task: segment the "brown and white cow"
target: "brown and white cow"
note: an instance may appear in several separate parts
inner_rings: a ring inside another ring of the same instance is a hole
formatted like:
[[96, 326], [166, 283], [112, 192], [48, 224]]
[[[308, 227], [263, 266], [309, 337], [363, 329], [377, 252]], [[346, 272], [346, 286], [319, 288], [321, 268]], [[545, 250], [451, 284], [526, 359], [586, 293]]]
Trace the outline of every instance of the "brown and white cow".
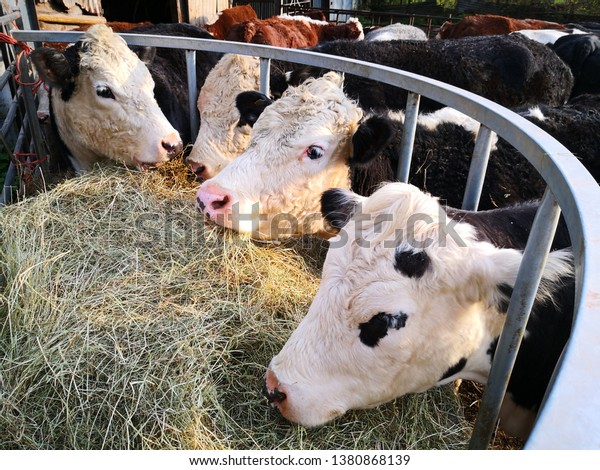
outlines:
[[[481, 212], [465, 212], [444, 207], [433, 197], [403, 182], [386, 184], [367, 199], [345, 190], [329, 190], [323, 196], [323, 213], [332, 224], [342, 228], [338, 235], [331, 239], [318, 292], [308, 312], [282, 349], [271, 361], [266, 374], [266, 390], [268, 399], [286, 419], [310, 427], [324, 424], [352, 409], [371, 408], [406, 394], [420, 392], [461, 378], [486, 382], [522, 257], [522, 253], [537, 207], [536, 203]], [[542, 281], [508, 387], [508, 392], [501, 410], [500, 424], [507, 432], [523, 438], [528, 435], [557, 361], [569, 336], [574, 296], [572, 258], [566, 227], [561, 224], [545, 269]]]
[[471, 36], [504, 35], [519, 30], [555, 29], [562, 30], [567, 28], [562, 24], [535, 19], [519, 19], [503, 16], [488, 14], [478, 14], [465, 17], [457, 22], [446, 21], [440, 28], [436, 38], [443, 39], [456, 39]]
[[179, 133], [167, 119], [157, 104], [154, 93], [155, 83], [147, 67], [133, 51], [128, 48], [124, 40], [102, 24], [89, 27], [78, 43], [62, 52], [49, 48], [38, 48], [32, 54], [32, 59], [39, 73], [51, 90], [52, 113], [60, 136], [68, 149], [84, 171], [91, 169], [94, 164], [105, 159], [110, 159], [143, 169], [164, 163], [182, 149], [182, 141]]
[[364, 36], [362, 25], [356, 18], [351, 18], [344, 24], [339, 25], [302, 16], [279, 15], [262, 20], [257, 18], [248, 20], [234, 25], [228, 30], [225, 40], [293, 48], [305, 48], [314, 46], [318, 43], [340, 39], [362, 40]]
[[225, 9], [218, 13], [218, 18], [211, 24], [206, 25], [207, 31], [213, 35], [217, 39], [224, 40], [232, 26], [247, 20], [256, 19], [257, 17], [256, 12], [250, 4], [245, 5], [238, 5]]

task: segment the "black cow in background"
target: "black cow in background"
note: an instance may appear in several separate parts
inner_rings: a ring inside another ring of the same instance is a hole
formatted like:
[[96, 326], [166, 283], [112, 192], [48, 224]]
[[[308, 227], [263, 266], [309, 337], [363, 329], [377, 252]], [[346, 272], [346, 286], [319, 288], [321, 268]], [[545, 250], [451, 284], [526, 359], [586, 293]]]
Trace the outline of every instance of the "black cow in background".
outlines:
[[552, 47], [556, 54], [570, 67], [574, 77], [574, 84], [571, 95], [572, 97], [588, 93], [600, 93], [600, 37], [596, 34], [588, 34], [569, 35], [558, 38]]
[[[404, 40], [374, 42], [356, 41], [334, 41], [316, 46], [311, 51], [367, 61], [400, 69], [433, 78], [478, 94], [507, 107], [514, 107], [542, 103], [553, 106], [564, 104], [569, 98], [573, 83], [573, 78], [569, 68], [547, 46], [518, 35], [468, 37], [455, 40], [410, 41]], [[346, 73], [344, 89], [348, 96], [358, 100], [363, 109], [405, 109], [407, 92], [399, 88], [382, 84]], [[297, 65], [283, 86], [299, 84], [308, 77], [322, 75], [326, 70]], [[432, 111], [444, 106], [428, 98], [422, 97], [420, 108], [422, 112]], [[281, 92], [282, 82], [274, 80], [272, 86], [277, 96]]]

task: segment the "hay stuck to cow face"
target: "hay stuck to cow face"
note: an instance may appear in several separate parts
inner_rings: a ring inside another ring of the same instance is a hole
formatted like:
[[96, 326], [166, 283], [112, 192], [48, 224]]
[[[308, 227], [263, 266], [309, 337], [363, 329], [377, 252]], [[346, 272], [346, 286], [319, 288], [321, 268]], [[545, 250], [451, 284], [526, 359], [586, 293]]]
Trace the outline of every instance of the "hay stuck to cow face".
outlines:
[[295, 241], [280, 245], [257, 244], [219, 227], [206, 225], [194, 208], [194, 186], [156, 172], [144, 174], [109, 167], [65, 182], [49, 192], [4, 209], [1, 215], [3, 288], [1, 300], [2, 332], [0, 347], [0, 448], [62, 449], [464, 449], [470, 429], [450, 386], [408, 397], [372, 410], [353, 412], [324, 427], [308, 430], [284, 421], [262, 395], [262, 382], [269, 359], [281, 348], [308, 308], [318, 287], [323, 242], [312, 240], [312, 248]]

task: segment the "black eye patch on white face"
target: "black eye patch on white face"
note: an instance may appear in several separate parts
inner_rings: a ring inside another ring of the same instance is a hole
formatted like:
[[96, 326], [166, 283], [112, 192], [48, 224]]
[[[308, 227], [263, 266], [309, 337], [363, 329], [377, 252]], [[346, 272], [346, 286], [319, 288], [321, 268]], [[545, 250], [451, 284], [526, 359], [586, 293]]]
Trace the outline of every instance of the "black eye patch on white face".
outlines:
[[429, 268], [431, 264], [431, 260], [425, 251], [409, 250], [397, 250], [394, 259], [394, 268], [402, 274], [411, 278], [421, 278]]
[[372, 317], [368, 322], [361, 323], [359, 326], [360, 332], [359, 337], [362, 343], [370, 347], [373, 347], [377, 345], [380, 339], [386, 336], [390, 328], [399, 329], [405, 327], [408, 315], [404, 313], [394, 314], [389, 314], [381, 312]]

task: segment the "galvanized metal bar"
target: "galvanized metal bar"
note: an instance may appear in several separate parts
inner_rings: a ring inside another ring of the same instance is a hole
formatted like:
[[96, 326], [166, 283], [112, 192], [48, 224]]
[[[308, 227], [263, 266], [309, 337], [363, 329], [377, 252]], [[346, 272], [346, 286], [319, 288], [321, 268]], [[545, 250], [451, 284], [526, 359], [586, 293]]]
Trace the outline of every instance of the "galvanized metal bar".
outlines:
[[[44, 145], [44, 141], [39, 122], [37, 118], [37, 109], [33, 95], [32, 87], [27, 85], [21, 85], [26, 112], [26, 117], [28, 118], [30, 130], [34, 145], [34, 150], [38, 159], [43, 158], [47, 153]], [[34, 79], [29, 64], [29, 60], [27, 56], [23, 54], [20, 61], [20, 68], [22, 79], [24, 83], [31, 83]]]
[[10, 126], [12, 126], [15, 121], [18, 111], [18, 104], [16, 98], [13, 98], [9, 106], [7, 113], [0, 129], [0, 131], [4, 136], [8, 133]]
[[199, 119], [199, 114], [197, 106], [198, 94], [197, 88], [196, 65], [196, 50], [186, 50], [187, 81], [189, 102], [188, 102], [190, 118], [190, 133], [192, 142], [195, 142], [199, 129], [200, 124]]
[[14, 65], [10, 65], [0, 76], [0, 90], [3, 89], [6, 85], [8, 81], [13, 75], [15, 69]]
[[420, 94], [408, 92], [403, 131], [400, 147], [400, 154], [397, 172], [397, 179], [402, 182], [408, 182], [414, 144], [420, 100]]
[[492, 140], [495, 135], [490, 129], [485, 126], [481, 125], [478, 132], [473, 153], [463, 199], [462, 208], [465, 210], [476, 210], [478, 206], [483, 186], [492, 144]]
[[487, 382], [482, 398], [478, 415], [469, 445], [469, 449], [486, 449], [496, 425], [507, 386], [542, 276], [558, 223], [561, 210], [552, 192], [547, 188], [537, 211], [526, 247], [524, 251], [509, 304], [504, 327], [500, 336]]
[[[590, 408], [600, 408], [600, 396], [597, 392], [600, 381], [600, 369], [592, 367], [581, 368], [582, 359], [589, 355], [590, 348], [600, 349], [596, 340], [600, 333], [600, 282], [600, 206], [596, 202], [600, 197], [600, 186], [570, 151], [530, 121], [492, 101], [446, 83], [409, 72], [356, 59], [332, 56], [310, 51], [208, 39], [139, 35], [123, 33], [122, 37], [131, 45], [160, 47], [242, 54], [315, 66], [363, 77], [419, 94], [462, 112], [489, 128], [521, 152], [545, 180], [561, 207], [571, 236], [575, 258], [576, 310], [571, 337], [557, 371], [558, 379], [538, 415], [535, 426], [525, 448], [543, 448], [551, 442], [552, 448], [579, 448], [597, 446], [596, 436], [600, 433], [600, 423], [594, 415], [587, 412]], [[75, 42], [83, 32], [67, 32], [22, 30], [11, 32], [17, 40], [28, 41]], [[571, 404], [568, 414], [564, 410], [565, 401]]]
[[12, 12], [7, 14], [0, 17], [0, 26], [3, 26], [11, 23], [21, 18], [20, 12], [16, 11], [17, 12]]
[[13, 161], [11, 160], [5, 177], [3, 185], [2, 198], [0, 201], [0, 207], [12, 202], [13, 181], [15, 180], [16, 174], [16, 168]]
[[268, 58], [260, 58], [260, 92], [269, 97], [270, 87], [270, 70], [271, 60]]

